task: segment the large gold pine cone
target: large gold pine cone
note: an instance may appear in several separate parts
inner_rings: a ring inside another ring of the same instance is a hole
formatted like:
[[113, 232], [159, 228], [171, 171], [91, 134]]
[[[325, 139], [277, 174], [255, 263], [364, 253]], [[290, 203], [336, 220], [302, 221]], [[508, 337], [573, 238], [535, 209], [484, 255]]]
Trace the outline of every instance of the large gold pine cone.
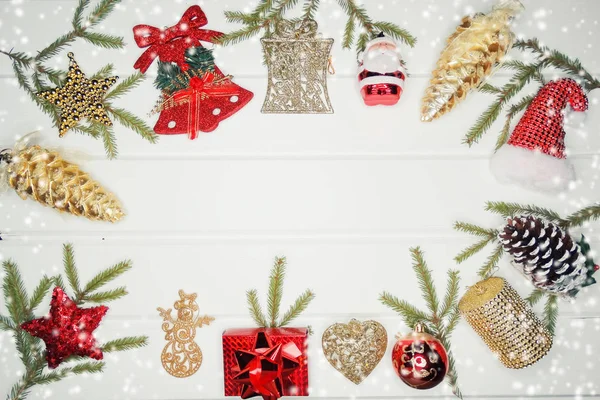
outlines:
[[442, 52], [434, 70], [428, 87], [422, 100], [421, 115], [422, 121], [428, 122], [438, 118], [452, 110], [458, 104], [466, 98], [468, 93], [482, 84], [493, 72], [495, 66], [499, 64], [512, 46], [514, 36], [508, 25], [508, 16], [494, 14], [490, 16], [480, 14], [473, 18], [465, 17], [462, 22], [448, 39], [446, 48]]
[[478, 283], [470, 288], [461, 299], [459, 303], [459, 309], [462, 315], [506, 367], [516, 369], [524, 368], [537, 362], [547, 354], [552, 346], [553, 340], [551, 334], [515, 290], [503, 278], [493, 277]]
[[35, 200], [42, 204], [64, 212], [94, 220], [117, 222], [125, 215], [120, 204], [115, 195], [105, 189], [96, 181], [90, 178], [88, 174], [80, 170], [78, 166], [63, 159], [57, 152], [48, 150], [36, 145], [28, 147], [14, 155], [11, 163], [8, 168], [9, 184], [23, 199], [30, 198]]

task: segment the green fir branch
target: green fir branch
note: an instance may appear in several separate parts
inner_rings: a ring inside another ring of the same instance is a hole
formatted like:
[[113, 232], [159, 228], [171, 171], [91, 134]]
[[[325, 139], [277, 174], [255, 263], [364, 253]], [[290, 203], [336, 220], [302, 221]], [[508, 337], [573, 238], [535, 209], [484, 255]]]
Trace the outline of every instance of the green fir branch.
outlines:
[[0, 315], [0, 331], [12, 331], [16, 330], [16, 326], [13, 322], [12, 319], [6, 316]]
[[462, 232], [477, 236], [484, 237], [488, 238], [497, 236], [498, 232], [492, 229], [486, 229], [476, 225], [469, 223], [456, 221], [454, 225], [454, 229]]
[[268, 313], [270, 320], [270, 327], [277, 327], [283, 292], [283, 286], [285, 275], [286, 261], [285, 257], [276, 257], [269, 280], [269, 286], [267, 303]]
[[549, 295], [546, 302], [544, 309], [544, 322], [548, 330], [553, 337], [555, 335], [555, 331], [558, 314], [558, 297], [555, 295]]
[[96, 46], [109, 49], [120, 49], [125, 46], [124, 39], [121, 37], [109, 35], [101, 33], [93, 32], [85, 32], [81, 37], [88, 42]]
[[248, 25], [248, 26], [232, 32], [226, 34], [216, 39], [217, 43], [224, 46], [237, 44], [241, 42], [249, 39], [259, 34], [262, 29], [263, 29], [263, 25]]
[[411, 47], [415, 46], [417, 42], [417, 38], [412, 35], [409, 31], [396, 25], [396, 24], [389, 22], [383, 22], [379, 21], [372, 24], [373, 27], [396, 40], [400, 41], [406, 44]]
[[92, 278], [85, 286], [81, 294], [82, 294], [81, 299], [116, 279], [128, 271], [132, 268], [132, 264], [131, 260], [126, 260], [120, 262], [101, 272]]
[[479, 269], [478, 274], [483, 280], [491, 276], [496, 268], [504, 253], [504, 249], [502, 244], [498, 244], [496, 248], [493, 253], [489, 256], [483, 266]]
[[33, 313], [34, 310], [40, 305], [43, 300], [49, 293], [54, 283], [54, 279], [44, 275], [40, 281], [38, 285], [34, 290], [29, 303], [29, 313]]
[[151, 128], [140, 118], [128, 111], [124, 109], [111, 106], [112, 105], [106, 104], [106, 109], [119, 123], [127, 128], [132, 130], [151, 143], [155, 143], [158, 141], [158, 137], [152, 128]]
[[105, 362], [92, 362], [94, 361], [82, 363], [71, 367], [62, 367], [44, 374], [35, 379], [34, 380], [34, 384], [40, 385], [44, 385], [56, 382], [73, 375], [91, 374], [104, 372]]
[[362, 32], [358, 37], [356, 44], [357, 53], [359, 53], [363, 51], [366, 47], [367, 43], [371, 40], [371, 35], [365, 32]]
[[248, 308], [252, 317], [256, 324], [260, 327], [267, 327], [268, 325], [267, 321], [263, 312], [258, 298], [258, 294], [256, 290], [251, 290], [247, 292], [247, 298]]
[[586, 207], [568, 216], [562, 223], [562, 227], [567, 228], [580, 227], [587, 223], [587, 222], [600, 220], [600, 203], [596, 203], [596, 204]]
[[145, 78], [145, 76], [139, 72], [136, 72], [123, 80], [118, 84], [105, 96], [105, 100], [108, 100], [120, 97], [137, 87], [142, 83]]
[[278, 327], [286, 326], [299, 316], [308, 306], [315, 297], [315, 295], [311, 290], [307, 290], [296, 299], [296, 300], [284, 314], [281, 320], [278, 325]]
[[74, 250], [72, 244], [63, 244], [63, 261], [65, 274], [73, 292], [76, 297], [81, 293], [81, 287], [78, 273], [75, 262], [75, 257]]
[[101, 0], [97, 5], [92, 11], [88, 17], [85, 25], [91, 27], [92, 27], [98, 24], [108, 17], [112, 12], [117, 4], [121, 3], [121, 0]]
[[349, 17], [344, 30], [344, 31], [342, 43], [342, 48], [347, 49], [351, 48], [352, 44], [353, 44], [356, 25], [353, 17]]
[[[114, 65], [110, 63], [104, 66], [93, 75], [89, 78], [92, 80], [96, 79], [96, 80], [108, 78], [108, 77], [113, 76], [114, 70]], [[111, 92], [115, 90], [113, 88], [113, 90]]]
[[486, 203], [485, 210], [500, 215], [505, 218], [510, 218], [522, 215], [530, 215], [542, 218], [551, 222], [562, 224], [564, 220], [561, 219], [560, 215], [556, 212], [547, 208], [541, 207], [534, 205], [522, 205], [517, 203], [505, 202], [495, 202], [491, 201]]
[[434, 319], [438, 316], [439, 302], [438, 298], [430, 271], [424, 259], [423, 253], [419, 247], [409, 249], [413, 260], [413, 269], [417, 276], [423, 296]]
[[73, 31], [61, 36], [37, 54], [34, 59], [36, 63], [44, 62], [57, 55], [66, 47], [73, 43], [80, 36], [75, 32]]
[[496, 237], [490, 236], [485, 238], [469, 246], [457, 255], [454, 259], [459, 265], [476, 254], [483, 250], [486, 246], [494, 241]]
[[125, 287], [121, 287], [107, 291], [103, 292], [90, 293], [82, 297], [82, 302], [91, 303], [102, 304], [110, 302], [115, 301], [127, 295], [128, 293]]
[[402, 316], [405, 324], [412, 329], [420, 322], [429, 321], [431, 317], [424, 312], [418, 309], [407, 302], [398, 298], [387, 292], [383, 292], [379, 298], [380, 302], [388, 307]]
[[11, 259], [3, 262], [4, 277], [2, 286], [5, 302], [10, 316], [16, 325], [19, 325], [28, 320], [29, 314], [28, 309], [29, 301], [23, 280], [16, 264]]
[[303, 19], [305, 20], [309, 20], [307, 19], [313, 20], [316, 18], [316, 14], [320, 5], [320, 0], [305, 0], [305, 3], [303, 9]]
[[511, 125], [513, 120], [517, 114], [529, 107], [529, 106], [535, 97], [535, 95], [526, 96], [518, 102], [509, 107], [507, 114], [505, 123], [497, 140], [495, 148], [496, 151], [500, 149], [503, 145], [507, 143], [510, 137], [511, 131]]
[[252, 24], [256, 23], [256, 18], [251, 14], [239, 11], [232, 11], [228, 10], [224, 12], [224, 14], [227, 22], [232, 23]]
[[545, 297], [547, 293], [539, 289], [536, 289], [532, 291], [532, 292], [525, 300], [530, 306], [534, 306]]
[[492, 85], [488, 83], [484, 83], [484, 84], [480, 86], [477, 88], [479, 92], [490, 94], [498, 94], [502, 93], [502, 89]]
[[134, 337], [127, 337], [114, 340], [108, 342], [104, 344], [101, 348], [104, 353], [109, 353], [126, 351], [140, 348], [146, 346], [148, 343], [148, 337], [144, 336], [138, 336]]
[[29, 67], [32, 62], [33, 62], [33, 58], [29, 56], [25, 53], [21, 52], [6, 51], [0, 50], [0, 54], [3, 54], [9, 57], [11, 61], [15, 63], [21, 67]]
[[448, 270], [448, 279], [446, 292], [441, 309], [439, 316], [440, 319], [443, 319], [450, 315], [454, 307], [458, 301], [459, 287], [460, 281], [459, 272], [455, 270]]
[[83, 25], [83, 11], [84, 13], [86, 7], [90, 4], [90, 0], [79, 0], [78, 4], [75, 10], [72, 21], [72, 26], [76, 29], [81, 29], [83, 28], [82, 23]]

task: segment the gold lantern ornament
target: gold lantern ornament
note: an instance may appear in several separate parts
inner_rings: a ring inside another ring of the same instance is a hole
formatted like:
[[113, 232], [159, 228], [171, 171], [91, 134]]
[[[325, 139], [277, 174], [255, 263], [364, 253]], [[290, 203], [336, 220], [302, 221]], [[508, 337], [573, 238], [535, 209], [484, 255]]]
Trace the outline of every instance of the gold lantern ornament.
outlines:
[[526, 303], [504, 278], [491, 277], [479, 282], [468, 290], [459, 302], [459, 310], [461, 314], [507, 368], [517, 369], [524, 368], [537, 362], [548, 353], [552, 346], [553, 340], [551, 334]]
[[330, 53], [334, 40], [330, 38], [324, 39], [317, 36], [318, 26], [315, 20], [308, 19], [300, 21], [281, 20], [277, 24], [274, 32], [261, 39], [266, 63], [268, 67], [268, 85], [267, 92], [261, 113], [312, 114], [329, 114], [333, 112], [327, 88], [327, 76], [330, 65]]

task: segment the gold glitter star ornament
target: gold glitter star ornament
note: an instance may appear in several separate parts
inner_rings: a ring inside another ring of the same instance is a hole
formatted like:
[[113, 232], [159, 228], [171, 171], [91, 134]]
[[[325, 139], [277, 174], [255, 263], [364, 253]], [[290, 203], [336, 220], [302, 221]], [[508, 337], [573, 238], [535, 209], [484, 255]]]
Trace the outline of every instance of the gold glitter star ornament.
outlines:
[[109, 88], [115, 84], [118, 78], [117, 76], [101, 79], [87, 79], [74, 58], [74, 53], [68, 53], [69, 60], [69, 69], [64, 86], [52, 89], [38, 93], [37, 96], [47, 100], [60, 109], [59, 137], [63, 137], [66, 132], [79, 124], [83, 119], [87, 119], [93, 123], [98, 123], [108, 126], [112, 126], [112, 122], [109, 117], [105, 109], [103, 102]]

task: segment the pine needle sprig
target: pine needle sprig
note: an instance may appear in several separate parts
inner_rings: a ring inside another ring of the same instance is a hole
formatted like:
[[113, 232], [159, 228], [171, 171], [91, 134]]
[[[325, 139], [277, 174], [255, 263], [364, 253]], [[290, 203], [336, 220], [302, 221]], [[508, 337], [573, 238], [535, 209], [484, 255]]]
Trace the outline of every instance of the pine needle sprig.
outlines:
[[63, 244], [63, 262], [64, 266], [65, 274], [73, 292], [77, 297], [81, 292], [80, 281], [75, 263], [75, 256], [72, 244]]
[[405, 324], [412, 329], [420, 322], [427, 321], [431, 318], [428, 314], [420, 310], [413, 306], [405, 300], [401, 300], [387, 292], [383, 292], [379, 298], [380, 302], [388, 307], [402, 316]]
[[317, 12], [320, 5], [320, 0], [306, 0], [303, 9], [303, 18], [304, 20], [311, 19], [315, 19], [316, 15]]
[[32, 314], [35, 309], [39, 306], [49, 292], [55, 282], [54, 278], [49, 277], [44, 275], [40, 281], [38, 285], [34, 290], [30, 300], [28, 310], [28, 314]]
[[258, 292], [254, 289], [247, 292], [247, 301], [249, 310], [252, 317], [258, 326], [263, 327], [270, 327], [274, 328], [286, 326], [304, 311], [315, 297], [313, 291], [307, 290], [299, 296], [278, 322], [281, 301], [283, 294], [283, 287], [285, 275], [285, 270], [287, 263], [285, 257], [277, 257], [270, 274], [268, 296], [268, 319], [262, 311], [258, 297]]
[[495, 239], [494, 237], [487, 237], [469, 246], [456, 256], [454, 259], [459, 265], [476, 254], [483, 250], [488, 244], [492, 243]]
[[118, 263], [103, 271], [102, 271], [95, 276], [87, 283], [82, 291], [78, 294], [76, 303], [81, 302], [80, 297], [82, 299], [119, 277], [128, 271], [132, 268], [132, 264], [131, 260], [126, 260]]
[[439, 303], [438, 297], [433, 283], [433, 279], [425, 261], [421, 248], [417, 247], [410, 250], [413, 261], [413, 269], [416, 273], [423, 296], [423, 297], [427, 304], [433, 319], [438, 317]]
[[455, 270], [450, 270], [448, 273], [448, 279], [446, 292], [442, 306], [442, 307], [439, 313], [439, 318], [442, 319], [446, 318], [453, 310], [454, 305], [456, 305], [458, 301], [460, 279], [459, 272]]
[[125, 43], [123, 38], [106, 34], [94, 32], [85, 32], [81, 37], [86, 41], [94, 45], [102, 48], [113, 49], [120, 49], [124, 47]]
[[599, 203], [586, 207], [568, 216], [564, 221], [562, 225], [563, 227], [568, 228], [579, 227], [591, 221], [595, 221], [600, 220], [600, 203]]
[[498, 267], [498, 265], [504, 254], [504, 249], [502, 245], [498, 244], [493, 252], [487, 259], [483, 266], [479, 269], [478, 274], [482, 279], [486, 279], [491, 276]]
[[276, 327], [281, 327], [289, 325], [291, 321], [295, 319], [307, 308], [311, 301], [315, 298], [315, 294], [311, 290], [307, 290], [299, 296], [296, 300], [284, 314], [281, 320]]
[[460, 314], [458, 310], [458, 295], [460, 284], [459, 271], [448, 270], [448, 279], [446, 293], [441, 310], [438, 313], [438, 303], [436, 291], [431, 275], [424, 258], [424, 254], [419, 247], [409, 249], [413, 260], [413, 269], [420, 284], [421, 291], [429, 309], [429, 314], [421, 311], [409, 303], [394, 296], [387, 292], [383, 292], [379, 298], [381, 303], [400, 314], [405, 324], [414, 330], [419, 323], [442, 343], [447, 352], [449, 360], [449, 369], [446, 376], [446, 380], [455, 396], [462, 399], [462, 395], [458, 386], [458, 378], [453, 355], [451, 349], [450, 338], [460, 319]]
[[119, 288], [108, 290], [110, 291], [92, 293], [85, 295], [82, 299], [83, 302], [90, 303], [102, 304], [114, 301], [119, 299], [129, 294], [125, 287], [119, 287]]
[[549, 332], [554, 336], [555, 332], [558, 315], [558, 297], [555, 295], [548, 295], [544, 309], [544, 322]]
[[263, 312], [258, 298], [258, 294], [257, 290], [249, 290], [247, 293], [247, 299], [248, 307], [251, 316], [257, 325], [262, 327], [266, 327], [269, 325]]
[[[75, 375], [98, 373], [103, 372], [104, 362], [87, 361], [81, 357], [71, 357], [68, 361], [76, 365], [62, 365], [56, 370], [46, 370], [47, 361], [41, 347], [41, 340], [32, 336], [21, 328], [21, 324], [34, 318], [34, 311], [51, 292], [53, 286], [57, 286], [67, 290], [61, 274], [53, 277], [43, 276], [29, 299], [17, 265], [11, 261], [3, 262], [4, 276], [2, 288], [10, 316], [0, 316], [0, 330], [11, 331], [18, 354], [25, 368], [23, 375], [13, 386], [6, 400], [24, 400], [34, 386], [54, 383]], [[82, 290], [76, 265], [73, 247], [67, 243], [63, 247], [63, 260], [65, 274], [69, 283], [78, 294], [72, 298], [79, 305], [83, 305], [90, 300], [100, 300], [100, 296], [104, 296], [104, 302], [108, 302], [126, 293], [124, 288], [119, 288], [103, 293], [92, 292], [108, 283], [130, 268], [130, 262], [124, 261], [95, 276]], [[147, 337], [139, 336], [112, 340], [106, 343], [103, 349], [105, 352], [124, 351], [141, 347], [147, 345]]]
[[126, 351], [140, 348], [146, 346], [148, 343], [148, 338], [144, 336], [136, 336], [132, 337], [127, 337], [113, 340], [106, 343], [101, 346], [102, 351], [105, 353], [110, 353]]
[[[264, 31], [263, 38], [271, 37], [279, 21], [286, 19], [286, 14], [297, 6], [300, 0], [270, 0], [259, 2], [255, 9], [250, 12], [234, 11], [225, 11], [225, 17], [228, 22], [243, 24], [241, 28], [228, 33], [217, 39], [218, 43], [225, 45], [235, 44], [254, 37]], [[376, 36], [381, 32], [412, 47], [416, 44], [416, 38], [406, 30], [391, 22], [373, 21], [363, 5], [357, 4], [355, 0], [337, 0], [338, 5], [348, 17], [342, 37], [343, 48], [351, 48], [355, 41], [355, 34], [360, 31], [356, 45], [357, 52], [361, 52], [368, 41]], [[320, 6], [320, 0], [303, 0], [302, 17], [289, 20], [297, 22], [314, 19]]]
[[532, 292], [525, 300], [530, 306], [534, 306], [546, 296], [546, 292], [543, 291], [539, 289], [534, 289]]
[[270, 327], [277, 327], [280, 309], [283, 292], [283, 285], [285, 277], [286, 260], [285, 257], [276, 257], [274, 264], [269, 280], [268, 300], [267, 301], [268, 312], [270, 320]]
[[523, 214], [536, 216], [562, 225], [564, 221], [557, 212], [550, 209], [534, 205], [522, 205], [517, 203], [505, 202], [495, 202], [491, 201], [486, 203], [485, 210], [500, 215], [504, 218], [508, 218], [518, 216]]

